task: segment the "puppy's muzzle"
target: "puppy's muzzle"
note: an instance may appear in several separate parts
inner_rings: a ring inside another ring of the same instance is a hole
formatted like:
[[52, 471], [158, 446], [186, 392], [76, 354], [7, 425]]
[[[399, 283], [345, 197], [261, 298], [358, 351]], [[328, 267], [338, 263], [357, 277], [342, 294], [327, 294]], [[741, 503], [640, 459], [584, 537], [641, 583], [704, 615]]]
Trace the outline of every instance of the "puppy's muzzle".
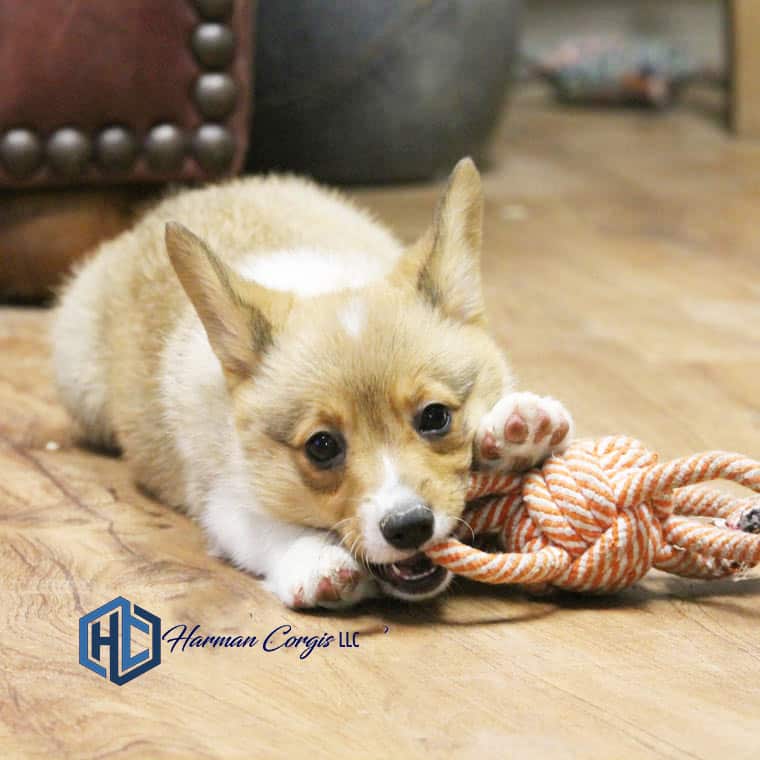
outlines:
[[[412, 601], [417, 601], [433, 597], [446, 588], [452, 576], [445, 568], [434, 566], [424, 553], [418, 552], [405, 559], [386, 564], [374, 564], [370, 566], [382, 589], [389, 595]], [[394, 508], [379, 521], [380, 532], [389, 545], [399, 550], [412, 551], [419, 549], [433, 537], [436, 516], [428, 506], [417, 501], [409, 501]]]

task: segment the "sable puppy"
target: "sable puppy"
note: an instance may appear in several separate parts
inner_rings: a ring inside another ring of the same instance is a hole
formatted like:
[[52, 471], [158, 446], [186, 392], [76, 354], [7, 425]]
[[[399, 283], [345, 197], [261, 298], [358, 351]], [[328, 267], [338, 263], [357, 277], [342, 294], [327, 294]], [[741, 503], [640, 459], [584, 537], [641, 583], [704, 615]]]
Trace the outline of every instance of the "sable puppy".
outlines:
[[212, 550], [265, 580], [268, 587], [289, 606], [350, 604], [381, 590], [406, 599], [426, 599], [447, 587], [449, 574], [432, 566], [421, 551], [450, 534], [462, 514], [467, 477], [475, 455], [479, 467], [526, 468], [565, 445], [571, 435], [572, 418], [556, 400], [515, 392], [507, 363], [486, 329], [480, 274], [482, 203], [479, 175], [471, 160], [458, 163], [428, 231], [406, 250], [386, 228], [339, 195], [301, 179], [285, 177], [248, 178], [174, 195], [150, 210], [134, 228], [100, 247], [66, 287], [53, 327], [54, 360], [60, 396], [90, 442], [122, 449], [138, 482], [162, 500], [188, 511], [205, 527]]

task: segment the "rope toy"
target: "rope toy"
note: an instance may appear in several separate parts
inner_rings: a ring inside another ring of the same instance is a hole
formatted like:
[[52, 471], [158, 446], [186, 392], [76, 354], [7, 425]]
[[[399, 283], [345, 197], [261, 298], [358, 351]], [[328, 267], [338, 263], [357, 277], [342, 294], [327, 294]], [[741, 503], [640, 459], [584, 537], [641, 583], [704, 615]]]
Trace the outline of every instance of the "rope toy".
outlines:
[[552, 50], [527, 56], [527, 73], [545, 80], [552, 86], [559, 100], [566, 103], [635, 105], [662, 108], [672, 104], [685, 87], [695, 82], [723, 85], [722, 74], [692, 57], [684, 50], [661, 39], [643, 36], [597, 35], [567, 39]]
[[[696, 484], [718, 479], [729, 480], [760, 493], [760, 462], [732, 453], [717, 451], [698, 454], [659, 464], [657, 456], [635, 439], [620, 436], [572, 443], [564, 453], [525, 473], [472, 472], [464, 517], [475, 539], [497, 533], [506, 553], [488, 553], [453, 537], [425, 551], [432, 562], [464, 577], [492, 584], [525, 584], [537, 592], [548, 584], [567, 590], [612, 592], [631, 586], [653, 567], [688, 578], [712, 579], [733, 575], [760, 563], [760, 536], [747, 532], [760, 530], [760, 495], [741, 498]], [[469, 528], [456, 534], [462, 539]]]

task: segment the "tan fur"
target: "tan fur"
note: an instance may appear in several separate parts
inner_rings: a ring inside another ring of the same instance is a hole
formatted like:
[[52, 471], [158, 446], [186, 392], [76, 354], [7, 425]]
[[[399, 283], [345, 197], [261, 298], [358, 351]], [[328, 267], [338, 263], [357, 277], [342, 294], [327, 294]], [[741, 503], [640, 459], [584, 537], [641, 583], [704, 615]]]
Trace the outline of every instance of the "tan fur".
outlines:
[[[386, 229], [338, 195], [297, 178], [247, 178], [177, 195], [159, 204], [130, 231], [103, 245], [65, 291], [53, 333], [57, 375], [62, 397], [90, 440], [121, 445], [138, 482], [161, 498], [198, 516], [219, 472], [241, 452], [245, 472], [263, 509], [282, 521], [328, 529], [335, 526], [360, 554], [363, 548], [355, 510], [366, 493], [379, 485], [381, 452], [391, 453], [405, 482], [438, 511], [456, 517], [461, 513], [477, 421], [511, 385], [507, 364], [486, 332], [480, 285], [479, 262], [482, 210], [478, 174], [471, 162], [459, 164], [429, 232], [406, 252]], [[382, 261], [386, 275], [364, 288], [299, 298], [246, 280], [234, 268], [252, 255], [304, 247], [328, 251], [351, 268], [364, 267], [366, 261]], [[303, 444], [316, 430], [339, 430], [349, 444], [345, 464], [335, 470], [319, 471], [305, 457]], [[422, 439], [411, 423], [423, 403], [444, 402], [454, 410], [452, 432], [438, 440]], [[199, 319], [222, 369], [223, 382], [212, 372], [201, 383], [195, 361]], [[364, 315], [360, 336], [353, 336], [341, 327], [340, 314], [359, 296]], [[204, 452], [193, 464], [192, 487], [187, 471], [187, 445]]]

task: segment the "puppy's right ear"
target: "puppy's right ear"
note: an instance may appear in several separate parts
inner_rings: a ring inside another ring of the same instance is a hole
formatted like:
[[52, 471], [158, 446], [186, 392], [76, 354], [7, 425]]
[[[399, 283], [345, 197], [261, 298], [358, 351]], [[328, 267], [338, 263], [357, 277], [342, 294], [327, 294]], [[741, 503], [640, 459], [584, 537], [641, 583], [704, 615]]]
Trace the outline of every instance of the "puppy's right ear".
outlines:
[[211, 346], [221, 364], [228, 382], [232, 386], [253, 373], [262, 354], [271, 343], [278, 328], [283, 324], [292, 305], [292, 298], [289, 294], [268, 289], [254, 282], [244, 279], [225, 263], [199, 238], [178, 222], [168, 222], [165, 228], [166, 249], [173, 268], [202, 323]]

